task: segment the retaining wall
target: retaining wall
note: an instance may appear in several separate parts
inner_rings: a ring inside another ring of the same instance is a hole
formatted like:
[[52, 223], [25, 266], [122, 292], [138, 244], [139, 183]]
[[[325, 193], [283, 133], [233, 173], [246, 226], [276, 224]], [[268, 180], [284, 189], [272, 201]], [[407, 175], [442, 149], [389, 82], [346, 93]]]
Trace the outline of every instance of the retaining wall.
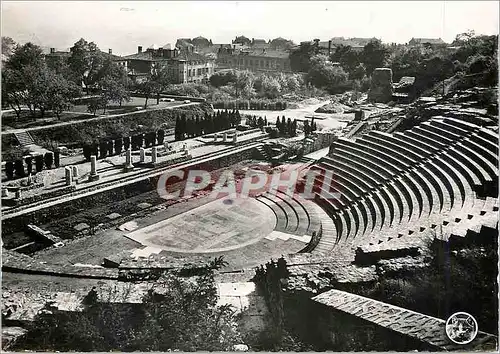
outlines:
[[[98, 206], [120, 201], [145, 193], [155, 190], [160, 176], [151, 176], [119, 187], [74, 199], [63, 202], [50, 207], [40, 209], [33, 212], [8, 219], [2, 220], [2, 229], [4, 237], [14, 232], [23, 231], [26, 224], [42, 225], [51, 221]], [[202, 162], [195, 162], [185, 168], [191, 169], [200, 169], [210, 171], [230, 166], [239, 162], [246, 160], [251, 159], [254, 147], [241, 151], [235, 152], [231, 154], [219, 157], [215, 157], [210, 160]]]

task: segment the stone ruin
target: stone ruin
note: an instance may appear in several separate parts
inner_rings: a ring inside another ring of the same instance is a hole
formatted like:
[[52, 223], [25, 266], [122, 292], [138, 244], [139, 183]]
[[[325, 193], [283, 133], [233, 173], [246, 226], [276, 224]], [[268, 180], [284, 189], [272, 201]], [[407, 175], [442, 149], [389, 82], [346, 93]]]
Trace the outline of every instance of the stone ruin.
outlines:
[[393, 92], [392, 71], [390, 68], [376, 68], [372, 75], [371, 86], [368, 95], [368, 101], [375, 102], [386, 103], [391, 101]]

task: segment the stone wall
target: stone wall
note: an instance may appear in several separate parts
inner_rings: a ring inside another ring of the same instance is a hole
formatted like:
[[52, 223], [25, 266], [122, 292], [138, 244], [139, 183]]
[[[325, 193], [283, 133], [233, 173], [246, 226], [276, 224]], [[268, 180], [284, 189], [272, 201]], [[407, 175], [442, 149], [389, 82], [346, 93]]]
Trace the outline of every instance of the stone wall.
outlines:
[[315, 133], [316, 137], [312, 143], [305, 145], [304, 150], [304, 154], [308, 154], [321, 149], [328, 147], [334, 142], [337, 137], [335, 133], [326, 131], [327, 132], [320, 131]]
[[[14, 232], [23, 231], [24, 225], [29, 224], [41, 225], [60, 218], [79, 212], [83, 209], [90, 209], [99, 205], [103, 205], [127, 199], [156, 189], [158, 180], [160, 176], [152, 176], [129, 184], [76, 199], [66, 201], [47, 208], [43, 208], [30, 213], [8, 219], [2, 220], [2, 231], [4, 237]], [[239, 162], [246, 160], [251, 159], [254, 147], [248, 149], [220, 157], [214, 157], [213, 159], [203, 162], [194, 163], [187, 168], [191, 169], [201, 169], [210, 171], [230, 166]]]

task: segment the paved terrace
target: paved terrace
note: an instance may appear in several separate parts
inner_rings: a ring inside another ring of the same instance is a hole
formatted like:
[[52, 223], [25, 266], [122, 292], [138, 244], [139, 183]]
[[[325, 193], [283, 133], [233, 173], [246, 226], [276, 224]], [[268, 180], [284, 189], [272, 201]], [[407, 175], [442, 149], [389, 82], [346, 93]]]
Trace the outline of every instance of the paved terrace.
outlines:
[[470, 344], [464, 345], [459, 345], [455, 344], [448, 339], [445, 332], [445, 320], [433, 317], [396, 306], [361, 296], [338, 290], [331, 290], [311, 298], [316, 302], [326, 306], [337, 311], [352, 315], [360, 319], [416, 339], [439, 349], [448, 351], [453, 350], [465, 351], [478, 350], [495, 350], [498, 338], [494, 335], [479, 331], [476, 337]]

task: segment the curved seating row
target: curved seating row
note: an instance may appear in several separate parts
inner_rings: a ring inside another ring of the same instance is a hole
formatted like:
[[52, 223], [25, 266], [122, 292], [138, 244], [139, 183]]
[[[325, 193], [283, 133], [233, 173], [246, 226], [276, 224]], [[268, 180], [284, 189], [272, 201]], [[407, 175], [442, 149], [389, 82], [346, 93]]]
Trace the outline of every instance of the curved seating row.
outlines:
[[[369, 132], [353, 140], [339, 138], [332, 145], [330, 156], [324, 157], [313, 168], [332, 175], [333, 181], [330, 187], [322, 186], [322, 197], [317, 195], [316, 201], [332, 219], [337, 235], [337, 244], [371, 242], [429, 233], [435, 234], [437, 228], [446, 234], [464, 235], [475, 210], [482, 208], [485, 200], [476, 198], [476, 188], [498, 180], [498, 138], [494, 132], [471, 123], [448, 117], [436, 117], [404, 132], [391, 134], [375, 131]], [[333, 198], [335, 192], [341, 193], [339, 198]], [[326, 246], [319, 251], [327, 253]]]
[[309, 203], [305, 200], [296, 196], [291, 197], [279, 191], [275, 193], [265, 193], [256, 198], [259, 201], [270, 208], [276, 217], [276, 221], [275, 230], [278, 231], [301, 236], [306, 235], [310, 235], [314, 232], [319, 233], [321, 226], [321, 222], [316, 209], [312, 203]]

